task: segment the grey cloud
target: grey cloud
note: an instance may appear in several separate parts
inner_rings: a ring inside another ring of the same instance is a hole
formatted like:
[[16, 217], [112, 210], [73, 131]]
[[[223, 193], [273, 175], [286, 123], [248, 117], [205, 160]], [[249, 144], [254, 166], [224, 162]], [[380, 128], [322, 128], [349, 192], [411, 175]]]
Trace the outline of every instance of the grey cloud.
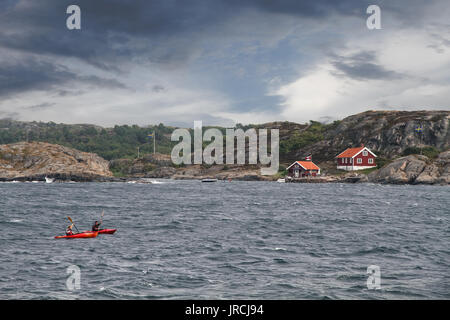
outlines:
[[1, 111], [0, 109], [0, 119], [11, 120], [15, 120], [19, 119], [20, 114], [16, 112], [5, 111]]
[[97, 88], [105, 87], [110, 88], [116, 88], [125, 89], [125, 85], [114, 79], [107, 79], [92, 75], [84, 76], [78, 75], [63, 66], [33, 59], [28, 60], [13, 64], [0, 64], [0, 96], [5, 96], [21, 92], [33, 90], [55, 90], [66, 84], [77, 82], [82, 84], [91, 86]]
[[[430, 33], [431, 41], [432, 39], [433, 43], [427, 46], [433, 49], [438, 53], [445, 53], [446, 49], [450, 48], [450, 33], [448, 37], [448, 38], [443, 34], [439, 34], [435, 32], [431, 32], [433, 33]], [[450, 25], [445, 25], [441, 26], [444, 30], [450, 30]]]
[[[199, 44], [196, 39], [209, 33], [212, 38], [226, 36], [220, 32], [225, 23], [240, 14], [246, 9], [267, 14], [282, 14], [298, 16], [302, 18], [322, 19], [335, 12], [344, 15], [360, 15], [363, 20], [369, 0], [350, 0], [343, 1], [327, 0], [308, 1], [290, 0], [271, 1], [257, 0], [244, 1], [224, 0], [217, 1], [197, 0], [152, 1], [84, 0], [76, 1], [81, 9], [81, 30], [67, 30], [65, 23], [66, 16], [65, 9], [74, 1], [62, 0], [42, 0], [38, 1], [22, 0], [26, 5], [11, 5], [11, 0], [0, 15], [0, 46], [41, 54], [48, 54], [79, 58], [97, 67], [108, 70], [115, 70], [120, 60], [132, 58], [143, 58], [156, 63], [176, 63], [189, 59], [197, 52]], [[248, 25], [242, 25], [243, 29], [251, 28], [252, 21], [248, 21]], [[136, 45], [135, 39], [143, 40]]]
[[164, 87], [160, 85], [155, 85], [152, 87], [152, 91], [156, 93], [158, 93], [166, 90], [165, 87]]
[[33, 105], [25, 107], [25, 109], [36, 110], [42, 110], [47, 109], [55, 105], [57, 103], [40, 103], [42, 104]]
[[[161, 64], [181, 64], [194, 58], [202, 48], [202, 43], [206, 38], [219, 42], [227, 38], [226, 24], [237, 16], [250, 11], [267, 15], [276, 14], [290, 15], [302, 19], [324, 19], [335, 13], [348, 16], [356, 16], [364, 20], [367, 16], [365, 10], [369, 4], [381, 4], [384, 10], [390, 10], [394, 12], [415, 12], [414, 22], [419, 19], [421, 4], [416, 0], [395, 3], [369, 0], [347, 0], [343, 1], [327, 0], [281, 0], [277, 1], [261, 0], [219, 0], [215, 1], [201, 0], [146, 1], [92, 0], [78, 0], [77, 4], [81, 9], [81, 30], [67, 30], [65, 23], [67, 6], [74, 3], [69, 0], [22, 0], [20, 5], [13, 1], [9, 0], [0, 13], [0, 46], [37, 54], [78, 58], [99, 68], [119, 72], [122, 61], [141, 60]], [[242, 30], [251, 30], [253, 21], [242, 21]]]
[[337, 72], [333, 71], [332, 74], [341, 77], [347, 77], [358, 80], [386, 80], [399, 79], [405, 76], [394, 71], [385, 69], [384, 67], [376, 63], [376, 57], [374, 52], [368, 51], [363, 51], [347, 57], [335, 55], [332, 64], [337, 70]]

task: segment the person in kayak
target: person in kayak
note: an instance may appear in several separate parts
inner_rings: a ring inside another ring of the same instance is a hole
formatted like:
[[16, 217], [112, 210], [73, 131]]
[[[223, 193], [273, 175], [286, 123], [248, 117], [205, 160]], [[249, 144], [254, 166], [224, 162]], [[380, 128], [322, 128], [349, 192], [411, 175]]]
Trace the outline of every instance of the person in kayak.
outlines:
[[101, 222], [100, 223], [97, 221], [95, 221], [94, 225], [92, 227], [92, 231], [99, 231], [99, 229]]
[[66, 230], [66, 235], [73, 235], [73, 230], [72, 232], [73, 224], [72, 224], [68, 226]]

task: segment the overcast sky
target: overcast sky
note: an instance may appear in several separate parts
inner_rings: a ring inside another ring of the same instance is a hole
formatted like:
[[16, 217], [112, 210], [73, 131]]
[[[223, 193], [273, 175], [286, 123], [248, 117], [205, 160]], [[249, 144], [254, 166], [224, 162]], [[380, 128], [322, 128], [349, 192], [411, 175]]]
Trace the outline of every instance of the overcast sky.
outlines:
[[[271, 1], [267, 0], [162, 0], [158, 1], [78, 0], [0, 0], [0, 118], [71, 123], [91, 123], [107, 126], [118, 124], [164, 124], [193, 127], [193, 120], [202, 120], [205, 125], [231, 126], [237, 123], [261, 123], [279, 120], [306, 122], [310, 120], [330, 121], [368, 110], [397, 110], [450, 109], [450, 4], [448, 0], [425, 1], [413, 0], [366, 1], [358, 0]], [[81, 8], [81, 30], [68, 30], [66, 26], [66, 8], [75, 3]], [[381, 30], [368, 30], [366, 8], [373, 3], [381, 8]]]

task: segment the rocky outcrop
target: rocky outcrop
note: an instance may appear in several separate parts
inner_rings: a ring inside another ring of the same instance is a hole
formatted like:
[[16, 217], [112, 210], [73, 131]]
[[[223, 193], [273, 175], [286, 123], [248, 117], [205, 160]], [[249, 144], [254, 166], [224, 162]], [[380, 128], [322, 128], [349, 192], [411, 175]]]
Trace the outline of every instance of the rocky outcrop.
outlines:
[[40, 142], [21, 142], [8, 145], [0, 145], [0, 180], [45, 180], [45, 177], [54, 178], [58, 180], [88, 181], [99, 180], [104, 180], [112, 176], [109, 166], [109, 162], [95, 154], [83, 152], [63, 146]]
[[[346, 118], [326, 128], [320, 141], [306, 146], [298, 150], [288, 157], [289, 160], [297, 160], [309, 154], [313, 154], [314, 159], [320, 162], [334, 159], [334, 157], [348, 147], [364, 144], [378, 155], [391, 159], [400, 156], [409, 148], [429, 146], [441, 150], [447, 150], [450, 146], [450, 111], [367, 111]], [[423, 128], [421, 133], [416, 132], [417, 127]]]
[[435, 162], [440, 168], [440, 176], [438, 177], [436, 182], [442, 184], [450, 184], [450, 150], [445, 152], [444, 152], [439, 155]]
[[438, 158], [434, 161], [422, 155], [411, 155], [399, 158], [395, 160], [391, 163], [378, 170], [373, 172], [368, 175], [369, 182], [400, 184], [450, 184], [450, 152], [448, 151], [440, 154]]
[[400, 158], [382, 168], [375, 172], [369, 174], [370, 181], [377, 182], [382, 182], [398, 184], [413, 183], [416, 179], [423, 171], [426, 165], [426, 157], [423, 156], [419, 158], [415, 156], [411, 155], [409, 156]]

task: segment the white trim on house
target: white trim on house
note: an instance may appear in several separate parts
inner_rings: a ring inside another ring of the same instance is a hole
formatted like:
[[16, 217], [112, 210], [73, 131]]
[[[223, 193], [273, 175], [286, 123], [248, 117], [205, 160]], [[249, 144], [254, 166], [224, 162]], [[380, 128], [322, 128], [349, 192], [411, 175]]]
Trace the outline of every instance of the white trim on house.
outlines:
[[289, 170], [293, 165], [297, 164], [296, 160], [295, 162], [291, 164], [291, 165], [286, 168], [286, 170]]
[[297, 164], [299, 165], [296, 160], [295, 162], [290, 165], [290, 166], [285, 169], [288, 170], [294, 165]]
[[353, 158], [360, 154], [361, 152], [365, 150], [369, 152], [375, 157], [377, 157], [375, 154], [366, 147], [365, 147], [362, 149], [354, 155], [351, 157]]
[[[297, 162], [299, 161], [295, 161], [295, 162], [285, 169], [288, 170], [294, 165], [297, 164], [301, 167], [306, 171], [307, 170], [318, 170], [320, 173], [320, 168], [316, 165], [318, 168], [319, 169], [308, 169], [303, 166], [299, 163]], [[313, 164], [315, 165], [314, 162]]]

